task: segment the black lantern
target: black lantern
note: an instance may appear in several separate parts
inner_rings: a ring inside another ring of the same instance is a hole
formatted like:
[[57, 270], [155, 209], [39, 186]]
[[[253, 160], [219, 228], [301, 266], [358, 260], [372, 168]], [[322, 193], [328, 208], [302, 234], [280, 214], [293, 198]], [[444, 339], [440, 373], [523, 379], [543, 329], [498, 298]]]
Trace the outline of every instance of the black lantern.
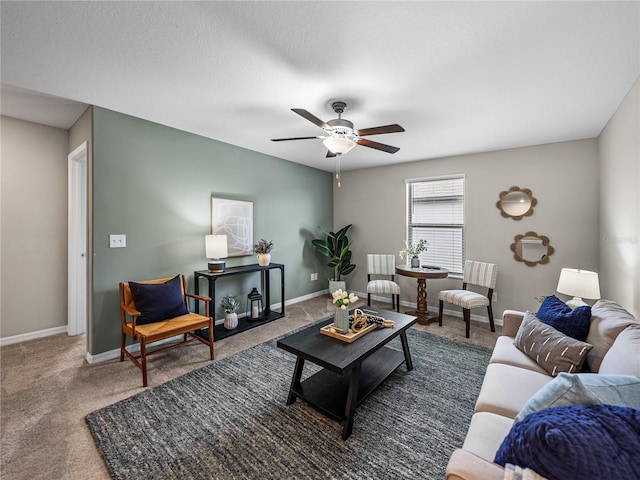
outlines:
[[249, 294], [248, 293], [247, 309], [245, 313], [247, 320], [253, 321], [262, 319], [263, 309], [262, 296], [255, 286]]

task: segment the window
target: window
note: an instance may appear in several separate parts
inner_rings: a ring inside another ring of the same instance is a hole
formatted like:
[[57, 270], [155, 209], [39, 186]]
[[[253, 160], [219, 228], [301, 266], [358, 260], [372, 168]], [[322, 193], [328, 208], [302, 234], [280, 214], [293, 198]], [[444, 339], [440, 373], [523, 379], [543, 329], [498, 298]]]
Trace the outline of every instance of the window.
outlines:
[[446, 268], [454, 275], [463, 273], [464, 257], [464, 175], [453, 177], [440, 177], [411, 180], [407, 180], [408, 241], [414, 244], [423, 239], [428, 242], [427, 252], [421, 255], [421, 264], [434, 265]]

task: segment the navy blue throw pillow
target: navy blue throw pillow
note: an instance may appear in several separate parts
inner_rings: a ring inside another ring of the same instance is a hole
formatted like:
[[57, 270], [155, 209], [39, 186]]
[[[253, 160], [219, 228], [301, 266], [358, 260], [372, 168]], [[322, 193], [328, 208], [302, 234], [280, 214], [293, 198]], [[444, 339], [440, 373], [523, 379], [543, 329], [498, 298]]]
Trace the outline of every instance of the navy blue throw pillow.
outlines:
[[507, 463], [530, 469], [550, 480], [579, 479], [584, 480], [621, 479], [640, 479], [640, 410], [626, 407], [599, 404], [597, 405], [572, 405], [547, 408], [528, 415], [521, 422], [516, 422], [498, 450], [494, 462], [503, 466]]
[[585, 341], [589, 331], [591, 316], [591, 306], [582, 306], [572, 309], [558, 298], [552, 295], [545, 298], [542, 303], [536, 315], [539, 320], [561, 332], [580, 341]]
[[148, 284], [144, 283], [128, 282], [136, 308], [141, 314], [136, 321], [136, 325], [152, 323], [183, 315], [188, 313], [182, 296], [181, 285], [181, 279], [178, 274], [177, 276], [162, 284]]

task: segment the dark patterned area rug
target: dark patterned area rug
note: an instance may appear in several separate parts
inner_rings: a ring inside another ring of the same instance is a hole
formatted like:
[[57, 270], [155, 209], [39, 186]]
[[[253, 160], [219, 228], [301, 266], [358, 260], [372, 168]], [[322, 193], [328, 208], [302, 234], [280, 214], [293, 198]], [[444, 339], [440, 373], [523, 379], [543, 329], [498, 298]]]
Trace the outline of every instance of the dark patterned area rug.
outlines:
[[[408, 330], [408, 337], [415, 368], [409, 373], [403, 364], [357, 409], [352, 435], [345, 442], [341, 438], [341, 426], [300, 400], [287, 407], [285, 403], [295, 362], [294, 356], [277, 348], [272, 340], [182, 376], [88, 415], [86, 421], [113, 477], [121, 479], [442, 479], [451, 452], [462, 445], [491, 352], [485, 348], [451, 341], [423, 332]], [[401, 351], [400, 341], [396, 339], [388, 345]], [[304, 378], [314, 370], [307, 361]]]

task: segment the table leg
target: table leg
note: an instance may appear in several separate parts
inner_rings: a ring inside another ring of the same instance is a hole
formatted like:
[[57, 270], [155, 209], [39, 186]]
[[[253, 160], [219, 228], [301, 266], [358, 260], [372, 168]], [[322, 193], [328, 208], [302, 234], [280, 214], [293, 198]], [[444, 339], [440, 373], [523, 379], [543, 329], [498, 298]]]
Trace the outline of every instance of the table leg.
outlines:
[[413, 366], [407, 338], [406, 333], [406, 331], [403, 331], [400, 335], [400, 337], [404, 354], [406, 367], [408, 371], [409, 371], [413, 370]]
[[427, 298], [426, 279], [422, 278], [417, 278], [417, 306], [415, 310], [406, 311], [407, 314], [415, 315], [418, 319], [418, 323], [422, 325], [427, 325], [431, 322], [437, 320], [437, 316], [430, 316], [427, 306]]
[[[199, 281], [200, 277], [196, 272], [194, 275], [194, 293], [195, 295], [199, 295]], [[196, 314], [199, 314], [199, 300], [194, 300], [194, 310]]]
[[343, 424], [342, 439], [345, 440], [351, 435], [354, 420], [356, 405], [357, 405], [361, 365], [359, 364], [352, 369], [350, 376], [349, 387], [345, 409], [345, 417]]
[[424, 316], [428, 315], [427, 302], [427, 298], [426, 279], [420, 278], [417, 281], [417, 305], [416, 314], [420, 316]]
[[426, 279], [422, 278], [417, 278], [417, 307], [414, 313], [418, 318], [418, 323], [422, 325], [427, 325], [433, 321], [437, 320], [437, 317], [433, 316], [433, 317], [429, 315], [427, 304], [427, 296]]
[[295, 402], [297, 397], [293, 390], [300, 387], [300, 381], [305, 361], [305, 359], [301, 357], [297, 357], [296, 363], [290, 388], [286, 404], [290, 405]]

